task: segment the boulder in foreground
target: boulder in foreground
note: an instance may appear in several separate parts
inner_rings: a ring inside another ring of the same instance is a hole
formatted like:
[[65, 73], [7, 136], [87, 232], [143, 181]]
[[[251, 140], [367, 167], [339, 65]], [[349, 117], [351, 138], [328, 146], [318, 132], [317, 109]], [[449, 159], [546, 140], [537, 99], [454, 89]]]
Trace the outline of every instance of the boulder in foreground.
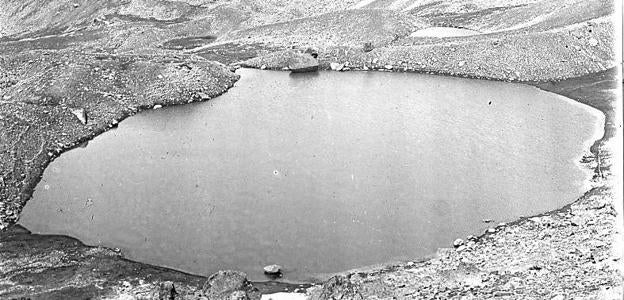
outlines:
[[237, 271], [226, 270], [224, 271], [220, 271], [211, 275], [204, 285], [202, 290], [204, 295], [205, 296], [212, 300], [216, 300], [245, 299], [256, 300], [261, 298], [261, 293], [255, 288], [251, 284], [247, 279], [245, 274]]

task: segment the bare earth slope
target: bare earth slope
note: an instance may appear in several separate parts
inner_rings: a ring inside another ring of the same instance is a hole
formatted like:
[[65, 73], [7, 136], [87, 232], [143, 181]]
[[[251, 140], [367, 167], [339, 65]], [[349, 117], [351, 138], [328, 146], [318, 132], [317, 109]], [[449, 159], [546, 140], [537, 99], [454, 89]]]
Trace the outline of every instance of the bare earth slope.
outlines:
[[[346, 272], [307, 290], [307, 297], [315, 299], [525, 298], [542, 299], [622, 299], [621, 225], [615, 225], [621, 217], [612, 166], [613, 141], [621, 137], [621, 120], [616, 117], [617, 91], [621, 91], [620, 58], [613, 47], [618, 41], [615, 2], [607, 0], [492, 0], [368, 0], [362, 1], [288, 0], [114, 0], [101, 2], [81, 0], [0, 0], [0, 109], [0, 298], [153, 298], [200, 299], [205, 296], [223, 300], [242, 293], [255, 300], [260, 294], [231, 273], [223, 273], [204, 286], [207, 278], [125, 260], [122, 254], [109, 249], [89, 247], [69, 237], [33, 235], [15, 224], [48, 162], [142, 110], [211, 99], [228, 90], [238, 78], [231, 70], [240, 66], [281, 70], [289, 60], [307, 50], [317, 52], [322, 70], [337, 62], [345, 70], [419, 72], [510, 81], [535, 85], [600, 109], [606, 116], [605, 137], [594, 145], [584, 162], [596, 171], [592, 189], [574, 203], [562, 209], [501, 226], [458, 249], [441, 249], [437, 258], [374, 269]], [[445, 26], [474, 30], [475, 36], [419, 36], [417, 31]], [[297, 289], [294, 285], [254, 283], [263, 292]], [[216, 298], [214, 289], [232, 286]], [[225, 275], [225, 283], [214, 282]], [[87, 116], [86, 123], [77, 116]]]

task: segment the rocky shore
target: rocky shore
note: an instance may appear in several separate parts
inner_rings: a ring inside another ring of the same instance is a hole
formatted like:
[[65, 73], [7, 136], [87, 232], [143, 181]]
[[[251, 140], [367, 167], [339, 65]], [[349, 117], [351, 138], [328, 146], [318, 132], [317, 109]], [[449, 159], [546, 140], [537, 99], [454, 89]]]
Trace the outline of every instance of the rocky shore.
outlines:
[[[621, 200], [613, 157], [621, 123], [616, 117], [617, 89], [621, 90], [620, 62], [614, 48], [617, 39], [614, 2], [604, 0], [488, 2], [452, 0], [445, 4], [434, 2], [421, 6], [404, 1], [393, 10], [370, 10], [383, 5], [382, 0], [338, 5], [329, 0], [285, 5], [261, 3], [255, 5], [214, 1], [112, 1], [100, 7], [84, 1], [50, 1], [43, 10], [32, 0], [20, 6], [11, 1], [3, 0], [0, 25], [0, 250], [0, 298], [65, 299], [69, 298], [252, 299], [280, 291], [300, 292], [288, 295], [316, 299], [622, 299], [622, 248]], [[417, 72], [519, 82], [563, 95], [601, 110], [606, 115], [605, 136], [594, 144], [584, 163], [595, 171], [591, 190], [573, 203], [561, 209], [496, 227], [479, 237], [463, 237], [457, 248], [441, 249], [434, 258], [339, 274], [313, 287], [271, 283], [249, 283], [237, 272], [220, 272], [208, 278], [125, 260], [117, 250], [87, 246], [70, 237], [32, 234], [15, 223], [49, 161], [118, 124], [123, 119], [145, 109], [209, 100], [227, 91], [239, 77], [231, 71], [239, 66], [280, 70], [292, 67], [293, 57], [316, 53], [319, 69]], [[447, 37], [420, 37], [412, 33], [435, 26], [458, 27], [479, 31], [478, 35]], [[345, 10], [355, 4], [358, 10]]]

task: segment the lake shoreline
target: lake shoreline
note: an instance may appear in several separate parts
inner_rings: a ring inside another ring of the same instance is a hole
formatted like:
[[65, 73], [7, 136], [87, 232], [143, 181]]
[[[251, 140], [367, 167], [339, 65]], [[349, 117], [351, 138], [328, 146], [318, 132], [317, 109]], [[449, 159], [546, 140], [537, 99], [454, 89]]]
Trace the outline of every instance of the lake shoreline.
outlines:
[[[128, 20], [94, 19], [89, 14], [88, 25], [68, 35], [34, 36], [28, 39], [0, 39], [0, 297], [18, 298], [155, 297], [169, 294], [166, 283], [173, 283], [180, 298], [196, 300], [207, 278], [127, 260], [120, 252], [103, 247], [89, 247], [69, 236], [35, 235], [14, 224], [51, 160], [114, 127], [122, 120], [143, 110], [212, 99], [227, 91], [239, 79], [230, 71], [237, 66], [281, 70], [292, 52], [303, 52], [311, 35], [318, 40], [320, 69], [330, 69], [333, 61], [353, 70], [422, 72], [437, 75], [526, 83], [598, 109], [606, 116], [604, 134], [590, 149], [593, 155], [583, 158], [584, 163], [594, 170], [593, 187], [570, 205], [536, 216], [523, 218], [493, 229], [463, 248], [439, 250], [436, 257], [366, 270], [346, 271], [307, 290], [312, 299], [330, 299], [333, 295], [351, 299], [386, 298], [473, 298], [533, 297], [538, 299], [576, 297], [622, 299], [621, 217], [616, 178], [612, 170], [616, 153], [617, 90], [621, 90], [620, 63], [614, 48], [616, 44], [615, 9], [600, 1], [587, 1], [589, 9], [569, 12], [556, 5], [506, 8], [489, 20], [492, 10], [484, 9], [456, 19], [457, 13], [442, 12], [431, 20], [451, 27], [457, 20], [495, 32], [467, 37], [414, 40], [401, 22], [402, 14], [373, 12], [373, 20], [387, 22], [365, 27], [365, 33], [333, 32], [322, 25], [362, 20], [367, 11], [320, 15], [312, 18], [240, 30], [217, 38], [217, 43], [187, 51], [161, 49], [157, 43], [171, 39], [170, 33], [152, 31], [149, 19], [140, 19], [136, 28]], [[534, 17], [562, 11], [562, 17], [544, 25], [499, 31], [516, 25], [508, 19], [521, 19], [514, 14], [505, 15], [505, 9], [518, 10]], [[256, 287], [266, 294], [276, 291], [303, 292], [307, 286], [256, 283]], [[84, 107], [88, 117], [87, 125], [78, 120], [72, 111]], [[148, 39], [127, 33], [146, 27]], [[371, 42], [372, 51], [362, 50], [360, 38]], [[186, 35], [196, 34], [193, 26]], [[325, 39], [328, 30], [332, 41]]]

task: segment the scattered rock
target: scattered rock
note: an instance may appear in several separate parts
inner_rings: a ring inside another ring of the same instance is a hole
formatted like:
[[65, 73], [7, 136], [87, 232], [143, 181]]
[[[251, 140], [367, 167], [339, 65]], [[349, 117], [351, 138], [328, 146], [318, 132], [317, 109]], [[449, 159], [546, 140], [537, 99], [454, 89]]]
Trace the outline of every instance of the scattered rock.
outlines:
[[79, 109], [73, 109], [71, 110], [72, 114], [74, 114], [83, 125], [86, 125], [88, 121], [87, 113], [85, 109], [81, 108], [77, 108]]
[[249, 299], [246, 293], [242, 291], [236, 291], [232, 293], [229, 298], [231, 300], [245, 300]]
[[274, 264], [270, 265], [268, 265], [263, 268], [264, 273], [266, 274], [273, 275], [277, 275], [281, 273], [281, 266]]
[[209, 100], [210, 98], [210, 96], [208, 94], [201, 92], [199, 93], [198, 94], [199, 98], [203, 100]]
[[330, 63], [330, 66], [331, 70], [337, 71], [341, 71], [344, 67], [344, 64], [336, 63]]

